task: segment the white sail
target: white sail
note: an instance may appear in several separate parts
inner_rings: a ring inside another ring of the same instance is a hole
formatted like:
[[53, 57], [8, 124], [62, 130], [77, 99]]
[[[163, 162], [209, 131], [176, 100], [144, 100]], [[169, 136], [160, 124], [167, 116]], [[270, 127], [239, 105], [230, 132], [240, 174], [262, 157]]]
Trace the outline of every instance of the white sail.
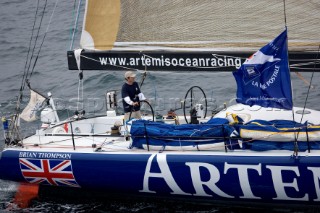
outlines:
[[[255, 50], [262, 46], [282, 31], [285, 25], [284, 20], [284, 8], [283, 1], [275, 0], [256, 1], [248, 0], [227, 1], [223, 0], [203, 0], [199, 1], [189, 0], [172, 0], [168, 1], [158, 0], [87, 0], [84, 24], [81, 39], [81, 45], [82, 49], [103, 50], [128, 50], [177, 49], [190, 48], [197, 49], [201, 48]], [[320, 8], [320, 1], [308, 0], [291, 0], [286, 2], [286, 10], [287, 24], [289, 31], [289, 50], [316, 50], [320, 41], [320, 30], [319, 26], [320, 20], [319, 12]]]
[[38, 93], [32, 90], [30, 90], [31, 94], [30, 95], [30, 99], [28, 104], [25, 108], [20, 115], [21, 116], [19, 117], [28, 122], [34, 121], [37, 119], [36, 114], [37, 111], [39, 110], [46, 98], [41, 95]]

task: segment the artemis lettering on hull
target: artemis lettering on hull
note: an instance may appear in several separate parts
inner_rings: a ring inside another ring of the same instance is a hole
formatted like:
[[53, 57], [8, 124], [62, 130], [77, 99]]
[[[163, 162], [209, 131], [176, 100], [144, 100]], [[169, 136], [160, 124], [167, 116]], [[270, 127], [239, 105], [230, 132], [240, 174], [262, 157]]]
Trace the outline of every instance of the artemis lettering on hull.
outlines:
[[[312, 174], [313, 182], [309, 183], [314, 185], [314, 191], [316, 195], [316, 199], [311, 199], [308, 193], [301, 192], [298, 184], [298, 180], [300, 176], [300, 171], [298, 166], [261, 165], [261, 163], [249, 165], [235, 164], [224, 162], [222, 169], [213, 164], [202, 162], [186, 162], [185, 165], [188, 169], [189, 173], [183, 175], [191, 177], [193, 191], [191, 192], [184, 191], [170, 169], [170, 162], [168, 165], [166, 154], [160, 153], [162, 154], [153, 154], [149, 157], [144, 174], [143, 187], [139, 192], [150, 193], [158, 193], [150, 188], [150, 180], [157, 178], [164, 181], [171, 191], [171, 194], [191, 196], [203, 196], [210, 197], [217, 196], [224, 198], [257, 199], [266, 199], [266, 197], [258, 195], [264, 193], [258, 193], [253, 190], [254, 186], [253, 180], [259, 178], [269, 178], [272, 183], [272, 188], [276, 196], [270, 198], [274, 200], [307, 201], [311, 200], [316, 201], [320, 201], [320, 186], [319, 182], [320, 178], [320, 167], [307, 167], [308, 173]], [[224, 181], [223, 179], [225, 175], [232, 175], [228, 173], [236, 174], [233, 179], [234, 181], [238, 183], [241, 190], [241, 196], [232, 194], [222, 187], [219, 183]], [[161, 170], [158, 172], [153, 172], [151, 169], [152, 166], [156, 166]], [[204, 171], [210, 176], [205, 181], [202, 175]], [[290, 178], [284, 178], [284, 173], [290, 174]], [[288, 195], [290, 190], [290, 196]]]

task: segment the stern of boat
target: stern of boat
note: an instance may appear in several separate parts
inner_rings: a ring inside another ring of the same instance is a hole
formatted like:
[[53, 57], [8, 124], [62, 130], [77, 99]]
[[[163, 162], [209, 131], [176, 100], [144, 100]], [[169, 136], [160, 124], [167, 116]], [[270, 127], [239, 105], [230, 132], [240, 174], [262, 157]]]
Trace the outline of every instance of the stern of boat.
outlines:
[[19, 163], [19, 155], [20, 151], [18, 150], [4, 149], [6, 150], [1, 151], [0, 154], [0, 179], [3, 180], [8, 180], [18, 182], [25, 182], [25, 180], [22, 175]]

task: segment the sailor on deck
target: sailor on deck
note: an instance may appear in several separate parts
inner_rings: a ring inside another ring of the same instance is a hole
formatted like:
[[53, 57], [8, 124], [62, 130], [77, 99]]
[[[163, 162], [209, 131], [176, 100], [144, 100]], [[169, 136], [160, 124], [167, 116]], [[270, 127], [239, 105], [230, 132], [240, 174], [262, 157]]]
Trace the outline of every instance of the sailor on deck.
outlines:
[[[122, 94], [124, 113], [125, 111], [124, 121], [129, 120], [129, 116], [131, 118], [141, 119], [140, 106], [139, 101], [146, 100], [145, 96], [143, 94], [140, 90], [138, 83], [136, 82], [135, 81], [136, 74], [135, 74], [131, 71], [129, 71], [125, 73], [126, 84], [125, 82], [123, 86], [122, 87]], [[130, 115], [131, 112], [131, 117]]]

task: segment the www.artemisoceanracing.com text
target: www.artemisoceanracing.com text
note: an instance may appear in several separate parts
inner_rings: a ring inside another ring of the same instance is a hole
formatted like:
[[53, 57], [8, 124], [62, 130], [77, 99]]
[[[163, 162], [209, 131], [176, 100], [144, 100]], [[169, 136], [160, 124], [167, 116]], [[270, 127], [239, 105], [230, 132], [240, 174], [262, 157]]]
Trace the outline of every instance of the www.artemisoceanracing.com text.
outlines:
[[241, 65], [241, 58], [236, 57], [224, 56], [212, 55], [212, 57], [166, 57], [162, 55], [158, 57], [152, 57], [144, 55], [138, 57], [99, 57], [100, 64], [103, 66], [107, 65], [120, 66], [124, 66], [137, 67], [141, 66], [152, 67], [191, 67], [189, 68], [196, 67], [200, 67], [206, 68], [210, 67], [214, 68], [227, 67], [235, 67], [237, 70]]

